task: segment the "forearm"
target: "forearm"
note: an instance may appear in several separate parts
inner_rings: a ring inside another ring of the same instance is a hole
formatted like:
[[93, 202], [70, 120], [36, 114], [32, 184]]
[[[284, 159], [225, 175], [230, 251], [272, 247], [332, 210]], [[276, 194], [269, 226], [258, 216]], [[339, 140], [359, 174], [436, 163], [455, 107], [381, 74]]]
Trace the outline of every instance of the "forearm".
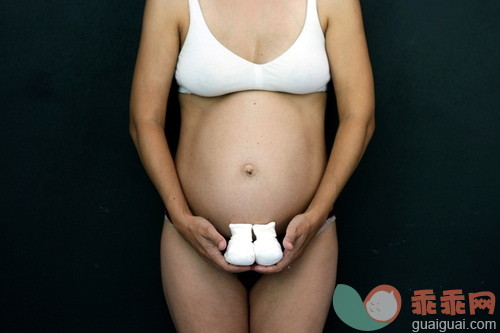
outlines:
[[373, 134], [374, 128], [374, 120], [373, 116], [360, 115], [341, 120], [337, 132], [328, 162], [322, 179], [313, 199], [306, 212], [312, 216], [314, 220], [320, 221], [326, 217], [330, 211], [345, 185], [357, 166]]
[[131, 129], [131, 135], [138, 152], [143, 165], [147, 173], [160, 195], [170, 215], [174, 221], [181, 215], [191, 214], [180, 184], [173, 158], [168, 146], [163, 127], [155, 122], [145, 120], [139, 123], [134, 123]]

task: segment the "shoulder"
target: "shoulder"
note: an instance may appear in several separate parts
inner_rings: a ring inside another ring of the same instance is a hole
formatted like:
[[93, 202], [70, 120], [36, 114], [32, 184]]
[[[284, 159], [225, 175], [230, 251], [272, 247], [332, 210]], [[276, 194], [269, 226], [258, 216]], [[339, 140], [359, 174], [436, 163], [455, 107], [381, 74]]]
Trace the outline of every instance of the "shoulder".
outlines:
[[180, 28], [187, 26], [189, 19], [189, 7], [188, 0], [146, 0], [144, 14], [144, 21], [150, 20], [159, 25], [167, 25], [171, 26], [174, 25]]
[[145, 5], [147, 7], [151, 6], [161, 10], [161, 9], [169, 11], [162, 13], [175, 16], [180, 16], [184, 14], [183, 11], [187, 13], [189, 6], [189, 0], [146, 0]]
[[325, 31], [333, 26], [337, 26], [345, 24], [345, 22], [356, 22], [361, 20], [361, 6], [359, 0], [316, 0], [317, 2], [318, 13], [320, 18], [321, 23]]

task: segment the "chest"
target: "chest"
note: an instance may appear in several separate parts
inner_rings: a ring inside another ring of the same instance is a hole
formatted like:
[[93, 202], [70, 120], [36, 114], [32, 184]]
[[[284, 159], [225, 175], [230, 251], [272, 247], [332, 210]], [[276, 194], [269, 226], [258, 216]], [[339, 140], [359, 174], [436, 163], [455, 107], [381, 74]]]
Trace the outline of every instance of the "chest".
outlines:
[[254, 1], [232, 0], [198, 0], [203, 17], [212, 35], [225, 47], [242, 58], [254, 63], [261, 64], [271, 61], [286, 51], [293, 44], [300, 34], [304, 26], [307, 13], [307, 0], [258, 0]]

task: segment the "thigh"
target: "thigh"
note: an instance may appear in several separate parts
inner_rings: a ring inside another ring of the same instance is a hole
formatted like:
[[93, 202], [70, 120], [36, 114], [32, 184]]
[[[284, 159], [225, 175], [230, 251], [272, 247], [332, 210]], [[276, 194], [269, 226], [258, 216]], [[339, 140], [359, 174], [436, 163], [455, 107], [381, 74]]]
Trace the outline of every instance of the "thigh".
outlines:
[[204, 260], [198, 254], [182, 237], [170, 222], [166, 219], [163, 229], [161, 245], [161, 258], [162, 280], [166, 299], [171, 316], [179, 332], [248, 332], [248, 303], [246, 290], [233, 274], [222, 271]]
[[250, 293], [250, 324], [251, 332], [322, 332], [331, 303], [335, 284], [337, 261], [337, 240], [334, 222], [322, 232], [314, 237], [310, 242], [302, 255], [290, 265], [290, 268], [276, 274], [263, 276], [256, 284]]

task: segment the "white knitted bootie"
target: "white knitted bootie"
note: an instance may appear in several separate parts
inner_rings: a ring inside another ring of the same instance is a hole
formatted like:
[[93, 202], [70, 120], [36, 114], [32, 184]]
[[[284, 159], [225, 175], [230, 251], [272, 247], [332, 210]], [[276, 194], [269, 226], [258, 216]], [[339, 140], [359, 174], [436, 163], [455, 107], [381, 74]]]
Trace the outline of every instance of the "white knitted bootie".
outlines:
[[228, 224], [231, 232], [231, 237], [228, 243], [226, 251], [224, 255], [225, 258], [228, 263], [235, 265], [245, 266], [253, 264], [255, 261], [255, 256], [254, 249], [252, 241], [252, 224]]
[[266, 266], [273, 265], [280, 261], [283, 256], [283, 252], [281, 246], [276, 238], [275, 222], [271, 222], [267, 224], [259, 224], [253, 225], [253, 231], [257, 239], [254, 242], [254, 247], [256, 262], [257, 264]]

